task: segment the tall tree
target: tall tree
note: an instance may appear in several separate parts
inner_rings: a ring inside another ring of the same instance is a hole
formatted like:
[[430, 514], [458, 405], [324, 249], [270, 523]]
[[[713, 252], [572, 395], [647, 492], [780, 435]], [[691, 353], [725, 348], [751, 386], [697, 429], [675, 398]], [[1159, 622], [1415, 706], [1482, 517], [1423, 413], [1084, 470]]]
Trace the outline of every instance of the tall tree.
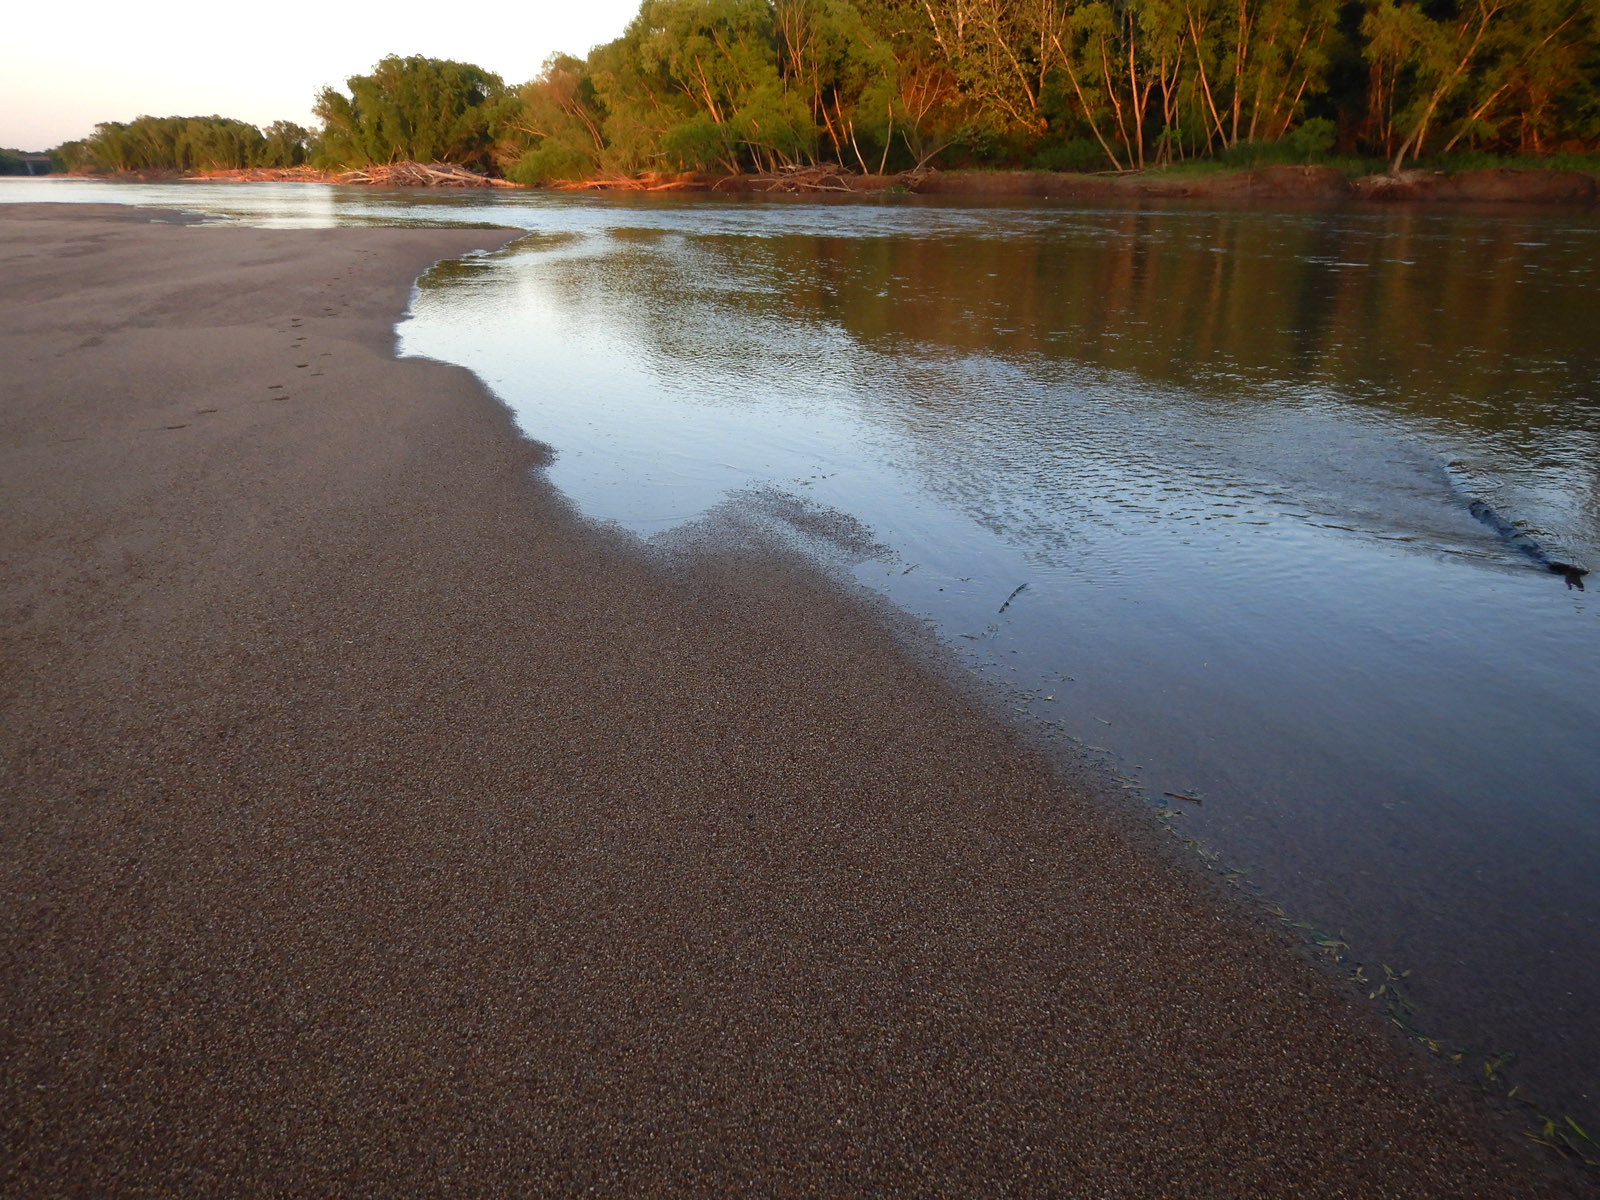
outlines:
[[766, 168], [814, 158], [817, 131], [806, 102], [785, 88], [779, 70], [773, 12], [766, 0], [645, 0], [623, 37], [591, 55], [595, 92], [607, 110], [605, 133], [614, 163], [632, 170], [651, 162], [681, 169], [702, 169], [717, 165], [732, 171], [747, 163]]
[[941, 49], [924, 0], [856, 0], [867, 29], [873, 74], [855, 105], [854, 124], [880, 145], [879, 169], [886, 167], [897, 136], [914, 165], [923, 165], [959, 139], [976, 114], [977, 106], [963, 87], [954, 65]]
[[1339, 0], [1175, 0], [1181, 8], [1183, 27], [1193, 51], [1198, 102], [1207, 124], [1207, 142], [1224, 149], [1243, 142], [1280, 140], [1295, 122], [1307, 97], [1320, 93], [1328, 66], [1330, 41], [1336, 36]]
[[1585, 64], [1585, 56], [1593, 57], [1600, 18], [1600, 0], [1526, 0], [1507, 11], [1480, 77], [1466, 93], [1470, 97], [1456, 116], [1454, 132], [1440, 151], [1446, 154], [1462, 140], [1479, 138], [1527, 153], [1540, 153], [1560, 123], [1557, 109], [1561, 96], [1593, 92], [1600, 79], [1600, 62]]
[[487, 169], [509, 92], [498, 76], [470, 64], [432, 58], [391, 56], [380, 61], [370, 74], [348, 77], [349, 96], [329, 86], [320, 92], [312, 110], [323, 123], [320, 158], [326, 166], [356, 166], [404, 160], [453, 163]]
[[234, 170], [256, 165], [269, 141], [258, 128], [243, 121], [216, 116], [186, 117], [179, 116], [155, 117], [144, 115], [131, 122], [106, 122], [98, 125], [91, 137], [57, 148], [70, 170], [103, 173], [150, 171]]
[[585, 63], [571, 56], [557, 53], [547, 59], [538, 77], [516, 89], [517, 103], [508, 107], [495, 154], [509, 178], [530, 185], [587, 177], [595, 171], [605, 156], [606, 144], [602, 129], [605, 118]]
[[1395, 116], [1401, 135], [1390, 164], [1391, 172], [1398, 172], [1408, 158], [1420, 155], [1430, 128], [1444, 105], [1490, 78], [1488, 68], [1494, 56], [1514, 0], [1466, 0], [1454, 12], [1436, 19], [1414, 0], [1378, 0], [1363, 21], [1362, 31], [1368, 38], [1368, 57], [1393, 81], [1408, 75], [1411, 83], [1408, 100]]
[[773, 7], [781, 74], [785, 91], [799, 98], [809, 109], [811, 126], [822, 130], [835, 161], [846, 162], [853, 156], [866, 168], [856, 130], [856, 110], [864, 95], [889, 73], [892, 60], [888, 46], [869, 29], [860, 9], [848, 0], [774, 0]]
[[263, 167], [286, 168], [301, 166], [306, 163], [311, 152], [313, 137], [309, 131], [296, 123], [280, 120], [264, 128], [264, 143], [259, 149], [255, 164]]

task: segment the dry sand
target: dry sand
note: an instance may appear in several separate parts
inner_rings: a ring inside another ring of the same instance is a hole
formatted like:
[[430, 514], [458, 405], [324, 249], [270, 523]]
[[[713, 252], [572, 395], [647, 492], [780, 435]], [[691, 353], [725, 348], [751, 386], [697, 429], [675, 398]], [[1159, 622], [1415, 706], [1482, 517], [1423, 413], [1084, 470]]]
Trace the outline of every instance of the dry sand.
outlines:
[[411, 281], [432, 259], [502, 242], [497, 231], [268, 231], [151, 225], [148, 211], [0, 207], [0, 577], [3, 794], [0, 798], [0, 1193], [7, 1195], [538, 1195], [1545, 1196], [1576, 1186], [1267, 928], [993, 723], [951, 684], [912, 661], [860, 606], [782, 559], [730, 551], [671, 568], [574, 519], [528, 467], [540, 457], [466, 371], [392, 357], [393, 327]]

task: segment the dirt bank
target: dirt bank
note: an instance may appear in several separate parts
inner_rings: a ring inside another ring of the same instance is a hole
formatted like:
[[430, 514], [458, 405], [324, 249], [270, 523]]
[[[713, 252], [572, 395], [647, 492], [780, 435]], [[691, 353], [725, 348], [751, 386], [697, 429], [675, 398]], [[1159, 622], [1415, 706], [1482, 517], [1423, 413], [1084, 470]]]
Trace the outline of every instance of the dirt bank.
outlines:
[[998, 200], [1025, 198], [1110, 203], [1150, 200], [1201, 200], [1237, 205], [1380, 203], [1499, 203], [1592, 206], [1600, 196], [1595, 176], [1584, 172], [1498, 168], [1448, 174], [1421, 170], [1352, 179], [1331, 166], [1276, 165], [1238, 172], [1197, 173], [1184, 170], [1110, 174], [991, 170], [928, 171], [882, 176], [815, 170], [772, 176], [663, 176], [646, 183], [653, 190], [708, 190], [737, 193], [796, 193], [839, 196], [891, 192]]
[[1506, 203], [1593, 206], [1599, 195], [1595, 177], [1584, 172], [1498, 168], [1449, 174], [1413, 170], [1397, 176], [1377, 175], [1351, 180], [1333, 167], [1278, 165], [1241, 172], [1198, 175], [1158, 172], [1110, 176], [1041, 172], [936, 172], [908, 183], [907, 189], [918, 194], [980, 197], [1032, 197], [1093, 201], [1121, 201], [1141, 199], [1197, 199], [1239, 204], [1382, 202], [1387, 203]]

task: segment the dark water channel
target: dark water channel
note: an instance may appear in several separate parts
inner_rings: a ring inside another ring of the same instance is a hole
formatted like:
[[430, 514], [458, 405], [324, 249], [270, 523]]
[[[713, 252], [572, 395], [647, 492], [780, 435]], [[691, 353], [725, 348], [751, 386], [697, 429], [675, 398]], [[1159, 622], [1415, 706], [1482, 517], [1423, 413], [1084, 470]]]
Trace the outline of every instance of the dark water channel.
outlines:
[[[1548, 1109], [1600, 1125], [1600, 362], [1600, 220], [1591, 214], [1384, 211], [1259, 213], [1192, 208], [1099, 209], [388, 196], [315, 189], [184, 189], [183, 204], [276, 223], [473, 220], [520, 225], [533, 232], [502, 254], [441, 266], [423, 280], [401, 334], [404, 351], [471, 366], [558, 455], [549, 475], [582, 512], [670, 546], [733, 524], [789, 537], [928, 622], [1027, 719], [1081, 745], [1133, 796], [1166, 806], [1180, 836], [1379, 979], [1404, 970], [1402, 1018], [1473, 1064], [1514, 1054], [1503, 1074]], [[1469, 508], [1478, 499], [1556, 558], [1597, 568], [1587, 591], [1571, 586]], [[877, 552], [816, 534], [815, 512], [843, 512], [869, 529]]]

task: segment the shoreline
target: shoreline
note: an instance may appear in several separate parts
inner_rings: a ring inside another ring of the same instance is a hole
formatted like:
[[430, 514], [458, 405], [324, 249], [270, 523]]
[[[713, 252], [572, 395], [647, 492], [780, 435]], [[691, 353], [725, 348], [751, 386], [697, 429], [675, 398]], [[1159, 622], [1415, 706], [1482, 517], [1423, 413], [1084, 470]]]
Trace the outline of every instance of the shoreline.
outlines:
[[[1590, 207], [1600, 201], [1600, 185], [1594, 175], [1576, 170], [1489, 168], [1447, 173], [1415, 168], [1393, 177], [1382, 174], [1351, 178], [1332, 166], [1279, 164], [1242, 170], [1199, 173], [1153, 171], [1103, 175], [1027, 170], [934, 171], [899, 183], [901, 177], [837, 177], [849, 193], [871, 195], [902, 186], [909, 194], [1003, 200], [1022, 198], [1122, 203], [1150, 200], [1196, 200], [1239, 205], [1445, 204], [1506, 204]], [[711, 191], [757, 192], [786, 190], [781, 179], [743, 178], [713, 182]]]
[[[819, 167], [780, 175], [650, 174], [529, 187], [456, 169], [434, 186], [471, 186], [534, 192], [625, 193], [634, 191], [742, 195], [802, 195], [818, 199], [864, 200], [893, 194], [999, 200], [1036, 199], [1114, 203], [1193, 200], [1246, 206], [1303, 205], [1464, 205], [1592, 208], [1600, 203], [1600, 174], [1572, 169], [1493, 167], [1443, 172], [1424, 167], [1352, 178], [1333, 166], [1277, 164], [1230, 171], [1197, 172], [1164, 170], [1092, 174], [1021, 169], [920, 170], [890, 175], [870, 175]], [[297, 168], [193, 173], [159, 172], [130, 175], [127, 182], [295, 182], [385, 188], [413, 185], [427, 167], [395, 176], [404, 182], [349, 178], [356, 173]]]
[[789, 561], [730, 544], [667, 563], [580, 519], [531, 471], [546, 455], [466, 370], [394, 355], [394, 324], [410, 283], [434, 259], [502, 245], [516, 230], [187, 230], [105, 206], [0, 206], [0, 258], [9, 274], [0, 342], [17, 371], [0, 410], [4, 634], [0, 867], [14, 904], [0, 989], [4, 1191], [535, 1193], [584, 1187], [703, 1195], [715, 1189], [972, 1193], [1563, 1195], [1576, 1186], [1206, 875], [1181, 869], [1139, 825], [1060, 773], [937, 671], [915, 662], [862, 604]]

